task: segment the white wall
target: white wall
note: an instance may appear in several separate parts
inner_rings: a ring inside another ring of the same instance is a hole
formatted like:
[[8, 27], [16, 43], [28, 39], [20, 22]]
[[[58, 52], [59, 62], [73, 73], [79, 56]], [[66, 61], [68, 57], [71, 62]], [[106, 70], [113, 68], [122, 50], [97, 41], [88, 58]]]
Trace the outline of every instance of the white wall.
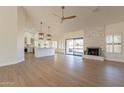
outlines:
[[0, 7], [0, 66], [4, 65], [9, 64], [17, 63], [17, 55], [16, 57], [17, 53], [17, 8], [15, 7], [10, 7], [4, 6], [6, 7]]
[[18, 7], [17, 10], [18, 21], [17, 19], [18, 23], [18, 27], [17, 36], [17, 61], [19, 62], [24, 61], [24, 38], [25, 34], [26, 22], [26, 14], [23, 8], [24, 7]]
[[25, 22], [25, 18], [23, 13], [21, 9], [20, 11], [20, 6], [19, 8], [15, 7], [10, 7], [4, 6], [6, 7], [0, 7], [0, 66], [8, 65], [17, 63], [23, 61], [24, 61], [24, 32]]
[[124, 62], [124, 22], [120, 22], [120, 23], [111, 24], [106, 26], [106, 30], [105, 28], [106, 35], [110, 33], [121, 33], [122, 37], [122, 53], [121, 54], [115, 53], [106, 53], [105, 57], [106, 55], [106, 59], [115, 61], [120, 62], [118, 61], [123, 62]]

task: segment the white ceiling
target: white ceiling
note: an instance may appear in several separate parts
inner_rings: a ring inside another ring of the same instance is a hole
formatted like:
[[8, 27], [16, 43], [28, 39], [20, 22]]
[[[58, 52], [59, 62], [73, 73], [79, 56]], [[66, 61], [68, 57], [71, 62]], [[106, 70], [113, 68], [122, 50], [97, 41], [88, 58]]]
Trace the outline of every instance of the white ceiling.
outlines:
[[75, 15], [78, 16], [74, 19], [69, 20], [65, 20], [64, 23], [61, 24], [59, 18], [53, 15], [53, 13], [55, 13], [59, 15], [61, 15], [61, 7], [59, 6], [26, 6], [23, 8], [25, 9], [27, 13], [30, 18], [33, 25], [34, 26], [39, 30], [41, 29], [40, 21], [41, 22], [42, 20], [44, 29], [44, 31], [48, 31], [46, 29], [47, 27], [45, 26], [51, 26], [51, 32], [54, 34], [62, 33], [64, 32], [75, 31], [87, 28], [100, 26], [109, 24], [122, 21], [124, 20], [124, 7], [120, 7], [115, 6], [111, 7], [107, 6], [103, 6], [99, 7], [99, 9], [94, 12], [92, 11], [98, 7], [96, 6], [67, 6], [65, 9], [65, 16]]

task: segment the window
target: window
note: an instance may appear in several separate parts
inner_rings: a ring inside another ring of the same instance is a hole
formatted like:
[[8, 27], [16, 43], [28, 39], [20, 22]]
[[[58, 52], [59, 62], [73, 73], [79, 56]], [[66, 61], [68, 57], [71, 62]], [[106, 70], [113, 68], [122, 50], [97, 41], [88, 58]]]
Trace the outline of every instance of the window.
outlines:
[[63, 46], [61, 47], [63, 50], [64, 46], [64, 41], [63, 39], [61, 45]]
[[59, 49], [63, 49], [64, 47], [64, 42], [65, 41], [62, 40], [58, 41], [58, 47]]
[[52, 41], [52, 46], [53, 48], [57, 48], [57, 41]]
[[107, 42], [106, 51], [109, 52], [113, 52], [113, 36], [112, 35], [108, 35], [106, 38], [106, 44]]
[[45, 43], [45, 47], [48, 48], [50, 47], [50, 41], [46, 41]]
[[114, 34], [116, 33], [109, 35], [106, 36], [106, 52], [113, 53], [121, 53], [121, 34]]
[[58, 48], [61, 48], [61, 41], [59, 41], [58, 44]]
[[117, 53], [121, 53], [121, 35], [114, 35], [114, 52]]

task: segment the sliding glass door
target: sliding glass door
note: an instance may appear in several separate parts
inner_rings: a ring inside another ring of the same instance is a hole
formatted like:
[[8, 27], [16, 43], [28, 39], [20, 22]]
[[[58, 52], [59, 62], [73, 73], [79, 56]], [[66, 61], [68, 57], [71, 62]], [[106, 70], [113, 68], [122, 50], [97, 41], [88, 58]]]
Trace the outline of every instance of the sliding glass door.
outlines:
[[66, 42], [66, 54], [70, 54], [82, 56], [83, 54], [83, 38], [75, 38], [71, 39], [67, 39]]
[[73, 50], [73, 54], [76, 55], [82, 55], [83, 53], [83, 39], [82, 38], [78, 38], [73, 40], [74, 41], [73, 45], [74, 43], [73, 47], [74, 45]]

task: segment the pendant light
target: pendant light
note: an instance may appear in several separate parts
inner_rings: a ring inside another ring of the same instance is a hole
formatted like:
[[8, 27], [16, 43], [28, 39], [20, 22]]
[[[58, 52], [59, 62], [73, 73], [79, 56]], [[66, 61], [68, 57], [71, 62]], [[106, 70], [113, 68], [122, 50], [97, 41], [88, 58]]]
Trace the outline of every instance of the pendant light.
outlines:
[[41, 23], [41, 33], [39, 33], [39, 39], [42, 40], [44, 39], [44, 33], [42, 33], [42, 25], [43, 23], [41, 21], [40, 25]]
[[50, 26], [48, 26], [48, 33], [46, 36], [47, 36], [47, 40], [51, 40], [52, 35], [49, 33], [50, 31]]

